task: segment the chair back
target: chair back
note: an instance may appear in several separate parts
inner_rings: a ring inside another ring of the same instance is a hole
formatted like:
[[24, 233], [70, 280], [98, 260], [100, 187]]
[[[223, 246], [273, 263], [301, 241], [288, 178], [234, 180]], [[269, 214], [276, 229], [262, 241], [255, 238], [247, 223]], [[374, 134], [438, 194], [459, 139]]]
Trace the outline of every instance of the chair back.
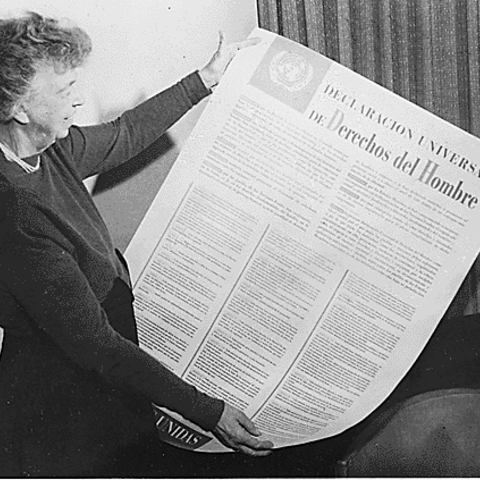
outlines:
[[366, 429], [357, 437], [347, 454], [337, 465], [336, 472], [339, 477], [438, 477], [480, 476], [480, 390], [468, 389], [449, 389], [430, 392], [418, 395], [397, 405], [373, 419]]

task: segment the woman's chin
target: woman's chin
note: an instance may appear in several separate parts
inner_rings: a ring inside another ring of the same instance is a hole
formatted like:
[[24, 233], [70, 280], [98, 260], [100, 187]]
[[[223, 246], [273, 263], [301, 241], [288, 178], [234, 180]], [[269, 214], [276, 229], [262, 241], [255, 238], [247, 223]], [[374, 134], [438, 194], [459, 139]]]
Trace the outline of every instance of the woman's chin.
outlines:
[[66, 137], [69, 135], [69, 129], [70, 127], [67, 128], [62, 130], [59, 130], [56, 135], [56, 140], [65, 138]]

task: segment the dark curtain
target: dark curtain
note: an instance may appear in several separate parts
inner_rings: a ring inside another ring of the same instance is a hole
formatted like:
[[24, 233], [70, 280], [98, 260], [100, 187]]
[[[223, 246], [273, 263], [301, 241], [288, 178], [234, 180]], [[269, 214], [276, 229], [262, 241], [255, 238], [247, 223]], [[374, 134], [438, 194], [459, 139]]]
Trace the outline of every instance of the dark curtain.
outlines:
[[[258, 0], [259, 26], [301, 43], [359, 73], [476, 136], [480, 136], [480, 0]], [[478, 286], [480, 273], [480, 261], [477, 260], [447, 312], [448, 316], [480, 312], [480, 290]]]

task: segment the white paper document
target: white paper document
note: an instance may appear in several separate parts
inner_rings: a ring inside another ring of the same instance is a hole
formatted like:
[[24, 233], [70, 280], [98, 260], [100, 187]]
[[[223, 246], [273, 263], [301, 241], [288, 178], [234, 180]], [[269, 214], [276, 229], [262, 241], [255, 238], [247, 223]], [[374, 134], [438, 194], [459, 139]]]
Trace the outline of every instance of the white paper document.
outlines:
[[[365, 418], [391, 393], [425, 346], [480, 250], [480, 181], [479, 140], [318, 53], [259, 28], [251, 36], [261, 37], [263, 43], [240, 51], [213, 96], [126, 252], [134, 278], [135, 308], [141, 345], [181, 378], [243, 410], [277, 447], [306, 443], [338, 434]], [[174, 414], [158, 409], [157, 426], [173, 444], [202, 451], [226, 451], [213, 437]]]

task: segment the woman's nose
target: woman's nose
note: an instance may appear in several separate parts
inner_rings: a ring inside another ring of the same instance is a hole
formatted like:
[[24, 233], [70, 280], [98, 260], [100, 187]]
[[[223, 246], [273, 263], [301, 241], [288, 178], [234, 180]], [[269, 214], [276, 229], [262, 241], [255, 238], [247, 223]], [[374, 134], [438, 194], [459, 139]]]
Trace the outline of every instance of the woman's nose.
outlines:
[[76, 89], [74, 99], [72, 105], [75, 107], [79, 107], [85, 104], [85, 96], [81, 90], [80, 89]]
[[85, 97], [82, 95], [77, 95], [73, 103], [74, 108], [75, 107], [79, 107], [82, 106], [85, 102]]

